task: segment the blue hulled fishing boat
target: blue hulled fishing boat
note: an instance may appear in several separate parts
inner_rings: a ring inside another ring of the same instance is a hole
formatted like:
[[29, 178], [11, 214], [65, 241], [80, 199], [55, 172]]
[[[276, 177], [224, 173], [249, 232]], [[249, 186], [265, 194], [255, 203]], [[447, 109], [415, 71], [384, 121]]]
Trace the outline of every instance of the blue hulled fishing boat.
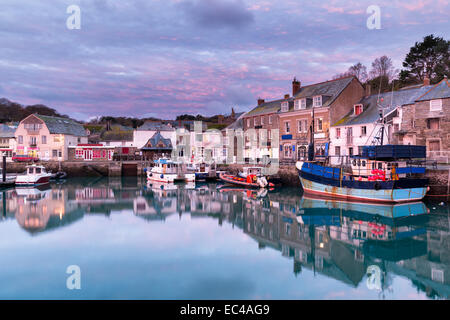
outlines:
[[413, 165], [412, 159], [427, 157], [425, 146], [403, 145], [378, 145], [376, 146], [363, 146], [361, 155], [352, 157], [350, 167], [331, 167], [315, 161], [297, 162], [296, 166], [298, 170], [300, 180], [305, 193], [326, 196], [339, 199], [350, 200], [360, 200], [370, 202], [395, 203], [422, 200], [428, 189], [428, 179], [421, 177], [425, 172], [425, 168], [418, 165]]

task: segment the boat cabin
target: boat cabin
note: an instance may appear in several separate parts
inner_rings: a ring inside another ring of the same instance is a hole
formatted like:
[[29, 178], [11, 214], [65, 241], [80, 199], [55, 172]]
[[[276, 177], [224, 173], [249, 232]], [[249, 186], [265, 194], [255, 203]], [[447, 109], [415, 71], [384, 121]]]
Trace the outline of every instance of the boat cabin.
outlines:
[[420, 166], [420, 162], [413, 164], [412, 159], [415, 158], [425, 158], [425, 147], [423, 146], [384, 145], [386, 146], [367, 146], [363, 147], [362, 155], [352, 157], [350, 164], [353, 176], [359, 177], [363, 180], [369, 180], [375, 176], [381, 177], [382, 176], [388, 180], [392, 179], [396, 180], [400, 178], [404, 178], [408, 175], [415, 174], [425, 174], [425, 167]]
[[34, 166], [28, 166], [27, 169], [26, 173], [30, 175], [45, 174], [47, 173], [45, 167], [41, 166], [37, 166], [33, 165]]

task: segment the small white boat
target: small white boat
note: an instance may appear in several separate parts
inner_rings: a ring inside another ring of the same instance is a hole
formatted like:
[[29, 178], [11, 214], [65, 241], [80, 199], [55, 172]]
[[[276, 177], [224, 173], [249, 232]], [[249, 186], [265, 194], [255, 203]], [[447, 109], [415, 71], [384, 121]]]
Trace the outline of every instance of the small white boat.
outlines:
[[21, 175], [17, 175], [16, 181], [16, 185], [18, 186], [41, 185], [49, 183], [52, 174], [47, 172], [45, 168], [45, 167], [38, 165], [31, 165], [26, 167], [27, 171], [23, 174]]
[[155, 165], [149, 170], [147, 170], [147, 180], [150, 181], [166, 183], [183, 182], [195, 182], [195, 173], [189, 172], [184, 164], [174, 162], [168, 159], [159, 159], [155, 161]]
[[[17, 174], [15, 174], [7, 173], [5, 179], [6, 177], [5, 183], [10, 184], [10, 183], [14, 183], [16, 180]], [[0, 168], [0, 181], [3, 182], [3, 170], [4, 169]]]

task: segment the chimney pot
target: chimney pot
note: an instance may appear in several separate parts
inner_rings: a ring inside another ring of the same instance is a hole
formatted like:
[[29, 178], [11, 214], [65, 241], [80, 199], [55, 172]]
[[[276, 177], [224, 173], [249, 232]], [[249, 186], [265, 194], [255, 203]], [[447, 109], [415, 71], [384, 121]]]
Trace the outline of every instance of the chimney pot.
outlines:
[[289, 99], [290, 95], [289, 94], [285, 94], [284, 97], [284, 99]]
[[259, 98], [258, 101], [258, 106], [264, 103], [266, 101], [263, 99]]
[[301, 82], [299, 81], [294, 77], [294, 80], [292, 82], [292, 96], [295, 96], [297, 94], [301, 87]]

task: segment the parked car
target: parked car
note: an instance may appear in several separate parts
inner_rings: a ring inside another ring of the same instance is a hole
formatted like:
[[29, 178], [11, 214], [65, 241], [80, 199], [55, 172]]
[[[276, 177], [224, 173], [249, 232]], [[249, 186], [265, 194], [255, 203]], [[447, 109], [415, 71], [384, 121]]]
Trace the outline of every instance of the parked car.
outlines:
[[40, 159], [39, 158], [27, 155], [14, 155], [12, 158], [13, 161], [18, 162], [36, 162]]

